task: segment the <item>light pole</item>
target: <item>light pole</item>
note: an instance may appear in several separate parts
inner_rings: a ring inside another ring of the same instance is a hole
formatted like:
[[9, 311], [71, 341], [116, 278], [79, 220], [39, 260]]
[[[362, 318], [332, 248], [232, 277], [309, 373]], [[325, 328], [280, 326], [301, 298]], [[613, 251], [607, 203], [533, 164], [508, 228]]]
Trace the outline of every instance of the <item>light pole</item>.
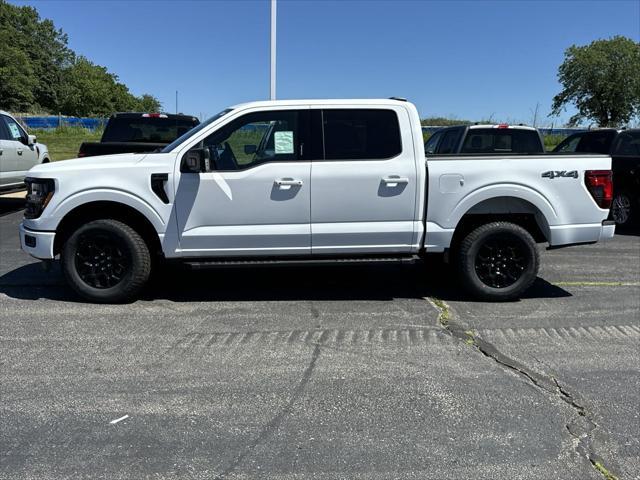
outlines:
[[276, 0], [271, 0], [271, 17], [270, 40], [270, 99], [275, 101], [276, 97], [276, 7]]

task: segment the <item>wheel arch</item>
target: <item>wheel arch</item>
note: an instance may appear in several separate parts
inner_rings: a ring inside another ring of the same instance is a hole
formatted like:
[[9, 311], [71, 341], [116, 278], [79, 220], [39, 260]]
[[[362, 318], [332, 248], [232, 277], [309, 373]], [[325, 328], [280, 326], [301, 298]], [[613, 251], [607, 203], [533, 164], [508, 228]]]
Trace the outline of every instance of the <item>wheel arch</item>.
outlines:
[[57, 226], [54, 244], [54, 255], [60, 253], [64, 244], [74, 230], [79, 226], [91, 221], [101, 219], [111, 219], [123, 222], [138, 232], [146, 242], [152, 254], [162, 254], [162, 249], [157, 229], [151, 220], [143, 213], [131, 206], [120, 202], [109, 200], [95, 200], [75, 207], [67, 212]]
[[470, 232], [481, 225], [497, 221], [504, 221], [513, 223], [520, 226], [530, 233], [536, 242], [548, 242], [550, 237], [550, 229], [548, 215], [556, 213], [548, 208], [541, 208], [528, 199], [513, 195], [503, 195], [483, 199], [468, 207], [457, 220], [451, 243], [451, 248], [456, 245]]

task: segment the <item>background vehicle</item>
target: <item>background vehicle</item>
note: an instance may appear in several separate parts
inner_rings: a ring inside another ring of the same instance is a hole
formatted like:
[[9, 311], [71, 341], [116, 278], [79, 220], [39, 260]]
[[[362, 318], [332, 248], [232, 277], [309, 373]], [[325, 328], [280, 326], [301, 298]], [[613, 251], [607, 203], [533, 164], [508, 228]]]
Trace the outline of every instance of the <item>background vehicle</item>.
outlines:
[[611, 211], [611, 216], [618, 225], [628, 225], [638, 221], [640, 216], [640, 129], [623, 130], [609, 129], [598, 129], [574, 134], [568, 137], [554, 149], [554, 153], [593, 153], [608, 154], [612, 156], [612, 164], [614, 195]]
[[78, 157], [82, 157], [126, 153], [150, 152], [163, 147], [199, 124], [199, 120], [193, 116], [179, 114], [149, 113], [115, 113], [109, 119], [100, 142], [85, 142], [81, 144]]
[[606, 222], [611, 200], [611, 159], [607, 156], [562, 156], [564, 172], [553, 172], [558, 156], [497, 154], [478, 157], [474, 155], [425, 155], [419, 116], [413, 104], [395, 99], [250, 102], [221, 112], [155, 154], [114, 156], [108, 163], [98, 159], [78, 159], [35, 168], [29, 173], [27, 205], [20, 233], [22, 249], [37, 258], [52, 259], [60, 253], [64, 274], [75, 291], [92, 301], [111, 302], [133, 299], [149, 279], [152, 257], [178, 259], [192, 266], [294, 262], [403, 261], [420, 259], [427, 253], [448, 253], [465, 287], [478, 298], [494, 300], [515, 299], [534, 282], [540, 265], [536, 242], [548, 242], [551, 247], [593, 242], [614, 236], [614, 222]]
[[512, 126], [505, 124], [497, 125], [463, 125], [444, 128], [435, 132], [425, 144], [426, 154], [541, 154], [545, 152], [544, 145], [539, 133], [535, 128], [523, 126]]
[[28, 134], [24, 128], [18, 123], [16, 119], [6, 112], [0, 110], [0, 190], [16, 189], [24, 186], [24, 179], [29, 169], [36, 165], [49, 162], [50, 158], [46, 145], [36, 143], [36, 137]]

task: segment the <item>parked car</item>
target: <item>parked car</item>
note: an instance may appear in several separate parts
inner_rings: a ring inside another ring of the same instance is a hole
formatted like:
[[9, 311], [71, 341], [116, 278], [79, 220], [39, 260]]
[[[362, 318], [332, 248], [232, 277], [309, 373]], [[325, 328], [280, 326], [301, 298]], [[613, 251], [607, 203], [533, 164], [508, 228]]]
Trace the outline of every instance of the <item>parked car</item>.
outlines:
[[132, 153], [149, 152], [162, 148], [199, 124], [199, 120], [194, 116], [179, 114], [151, 113], [128, 113], [115, 113], [109, 118], [100, 142], [86, 142], [82, 143], [79, 150], [78, 157], [83, 157], [124, 153]]
[[22, 249], [36, 258], [50, 260], [59, 255], [66, 280], [79, 295], [96, 302], [118, 302], [135, 298], [150, 277], [153, 257], [179, 260], [194, 267], [303, 262], [415, 261], [432, 252], [448, 253], [465, 287], [475, 296], [493, 301], [517, 298], [534, 282], [540, 265], [536, 242], [546, 242], [552, 247], [594, 242], [613, 237], [615, 225], [607, 220], [611, 199], [611, 158], [605, 155], [563, 155], [563, 172], [554, 172], [560, 158], [553, 155], [522, 156], [509, 151], [469, 160], [463, 157], [425, 153], [418, 111], [410, 102], [396, 100], [258, 101], [229, 108], [193, 129], [156, 154], [116, 156], [111, 163], [99, 159], [79, 159], [33, 168], [29, 175], [27, 205], [20, 231]]
[[24, 187], [24, 181], [27, 171], [37, 164], [50, 162], [50, 156], [46, 145], [36, 142], [36, 136], [29, 135], [16, 119], [6, 112], [0, 110], [0, 190], [10, 190]]
[[475, 155], [490, 154], [541, 154], [545, 152], [544, 145], [539, 132], [534, 128], [520, 125], [514, 126], [506, 124], [499, 124], [495, 125], [464, 125], [448, 127], [437, 130], [427, 141], [425, 145], [426, 154], [471, 154]]
[[623, 130], [611, 129], [597, 129], [578, 133], [569, 136], [554, 149], [554, 153], [591, 153], [608, 154], [612, 156], [612, 167], [614, 187], [614, 197], [611, 210], [611, 216], [618, 225], [625, 226], [638, 221], [640, 217], [640, 129]]

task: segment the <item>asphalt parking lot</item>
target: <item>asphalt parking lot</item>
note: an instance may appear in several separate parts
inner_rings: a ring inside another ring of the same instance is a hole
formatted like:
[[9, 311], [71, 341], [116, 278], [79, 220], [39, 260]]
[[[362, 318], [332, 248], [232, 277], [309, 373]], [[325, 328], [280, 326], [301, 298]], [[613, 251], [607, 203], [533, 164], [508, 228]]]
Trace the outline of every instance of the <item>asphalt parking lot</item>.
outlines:
[[64, 284], [57, 266], [46, 274], [37, 262], [20, 251], [16, 228], [21, 218], [20, 199], [0, 204], [0, 479], [278, 478], [567, 479], [640, 478], [640, 236], [630, 231], [607, 243], [544, 252], [541, 276], [523, 301], [496, 304], [474, 302], [466, 299], [442, 265], [236, 269], [191, 272], [166, 270], [138, 302], [128, 305], [97, 306], [80, 302]]

